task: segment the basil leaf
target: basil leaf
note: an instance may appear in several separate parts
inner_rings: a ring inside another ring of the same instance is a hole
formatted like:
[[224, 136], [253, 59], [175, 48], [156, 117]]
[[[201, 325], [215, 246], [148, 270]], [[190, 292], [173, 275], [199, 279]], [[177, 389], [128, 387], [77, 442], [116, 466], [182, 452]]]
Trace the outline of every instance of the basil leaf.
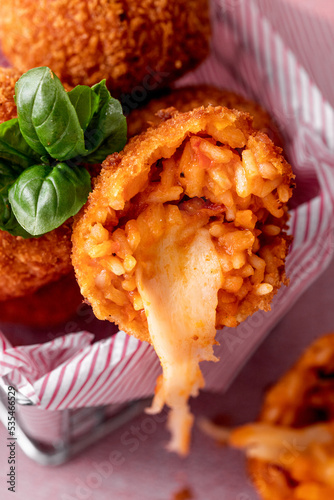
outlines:
[[63, 161], [86, 153], [83, 131], [75, 110], [69, 98], [58, 77], [47, 66], [30, 70], [19, 79], [15, 86], [15, 97], [18, 113], [18, 118], [22, 134], [31, 148], [42, 156], [48, 153], [52, 158]]
[[78, 85], [72, 90], [67, 94], [75, 110], [79, 120], [80, 126], [84, 132], [98, 108], [99, 104], [99, 98], [96, 94], [90, 87], [86, 86]]
[[[99, 98], [99, 107], [88, 126], [85, 135], [86, 143], [86, 147], [88, 151], [87, 157], [85, 161], [92, 163], [102, 162], [107, 155], [122, 150], [125, 145], [127, 137], [127, 128], [126, 119], [123, 114], [121, 105], [119, 101], [111, 97], [104, 80], [91, 88]], [[99, 148], [102, 146], [101, 151]]]
[[10, 167], [10, 166], [3, 162], [0, 162], [0, 229], [6, 231], [15, 236], [21, 236], [25, 238], [31, 237], [32, 236], [28, 233], [21, 227], [12, 211], [8, 198], [8, 193], [9, 189], [14, 182], [17, 176]]
[[36, 163], [39, 159], [39, 155], [32, 149], [30, 147], [25, 140], [20, 130], [18, 119], [15, 118], [0, 124], [0, 158], [9, 161], [13, 164], [24, 169]]
[[85, 162], [94, 164], [95, 163], [101, 163], [105, 160], [108, 155], [121, 151], [124, 147], [127, 141], [127, 125], [126, 120], [122, 120], [119, 124], [113, 135], [108, 138], [103, 143], [98, 149], [85, 158]]
[[70, 167], [65, 163], [60, 163], [53, 167], [45, 165], [36, 165], [29, 168], [22, 173], [9, 190], [9, 199], [14, 213], [20, 225], [34, 236], [46, 233], [58, 227], [70, 217], [76, 214], [86, 201], [91, 188], [90, 176], [86, 169], [75, 166]]
[[106, 81], [105, 79], [91, 87], [94, 92], [99, 98], [99, 105], [98, 112], [101, 112], [102, 109], [108, 102], [112, 98], [108, 89], [106, 85]]

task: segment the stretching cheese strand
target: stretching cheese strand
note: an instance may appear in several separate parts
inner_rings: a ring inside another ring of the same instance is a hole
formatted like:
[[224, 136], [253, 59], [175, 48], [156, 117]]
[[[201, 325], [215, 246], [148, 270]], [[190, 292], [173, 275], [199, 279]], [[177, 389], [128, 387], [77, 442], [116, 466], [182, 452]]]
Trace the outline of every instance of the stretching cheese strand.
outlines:
[[319, 424], [313, 425], [300, 429], [294, 429], [289, 427], [277, 426], [263, 423], [249, 424], [236, 429], [231, 434], [228, 443], [235, 447], [245, 449], [247, 456], [269, 461], [273, 463], [281, 464], [283, 457], [290, 449], [294, 449], [299, 453], [304, 453], [312, 443], [330, 443], [333, 439], [333, 435], [329, 426], [325, 424]]
[[163, 370], [162, 378], [158, 381], [155, 397], [149, 413], [159, 413], [165, 403], [171, 408], [169, 416], [168, 426], [172, 434], [169, 450], [178, 452], [183, 455], [188, 454], [190, 435], [193, 419], [188, 406], [188, 397], [197, 395], [200, 388], [205, 385], [198, 363], [204, 360], [218, 361], [212, 352], [216, 331], [215, 324], [218, 291], [222, 282], [221, 269], [216, 251], [208, 230], [204, 228], [198, 229], [188, 244], [181, 246], [183, 225], [178, 225], [171, 228], [158, 243], [152, 255], [149, 272], [145, 272], [145, 262], [138, 266], [137, 275], [137, 286], [143, 301], [153, 346], [160, 359]]

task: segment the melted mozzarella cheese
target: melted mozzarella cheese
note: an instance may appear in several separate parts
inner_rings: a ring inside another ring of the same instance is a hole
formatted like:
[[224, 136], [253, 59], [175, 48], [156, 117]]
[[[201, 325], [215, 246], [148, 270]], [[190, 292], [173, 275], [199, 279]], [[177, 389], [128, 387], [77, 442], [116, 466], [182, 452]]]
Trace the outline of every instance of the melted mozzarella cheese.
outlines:
[[248, 457], [257, 458], [263, 460], [267, 460], [278, 464], [282, 461], [282, 457], [293, 448], [299, 453], [306, 452], [309, 446], [313, 443], [324, 444], [333, 441], [333, 431], [328, 424], [316, 424], [301, 428], [293, 428], [262, 423], [256, 423], [240, 427], [233, 430], [229, 438], [229, 444], [235, 447], [245, 449]]
[[222, 283], [222, 274], [216, 250], [207, 229], [198, 228], [191, 237], [182, 242], [183, 224], [179, 224], [168, 229], [165, 235], [150, 252], [149, 264], [144, 260], [139, 263], [136, 275], [138, 289], [142, 298], [147, 319], [151, 340], [155, 350], [160, 359], [163, 371], [162, 376], [158, 379], [155, 396], [149, 413], [158, 413], [166, 403], [170, 408], [168, 426], [173, 436], [168, 448], [185, 456], [188, 451], [193, 418], [188, 405], [188, 397], [197, 395], [200, 388], [205, 385], [199, 366], [200, 361], [206, 360], [217, 361], [213, 353], [216, 331], [215, 327], [218, 298], [218, 291]]

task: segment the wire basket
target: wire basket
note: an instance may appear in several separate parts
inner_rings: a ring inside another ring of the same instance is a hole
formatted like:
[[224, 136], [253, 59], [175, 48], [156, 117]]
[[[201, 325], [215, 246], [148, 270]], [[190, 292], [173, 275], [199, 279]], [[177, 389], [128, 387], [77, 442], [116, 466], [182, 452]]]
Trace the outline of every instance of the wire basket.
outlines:
[[[68, 409], [56, 411], [41, 410], [30, 402], [27, 398], [16, 391], [15, 430], [16, 441], [25, 454], [38, 463], [42, 465], [54, 466], [62, 464], [108, 434], [116, 430], [142, 412], [150, 404], [150, 399], [137, 400], [127, 403], [110, 405], [98, 407], [88, 407], [77, 409]], [[9, 385], [5, 377], [0, 380], [0, 420], [7, 429], [8, 416], [7, 397]]]

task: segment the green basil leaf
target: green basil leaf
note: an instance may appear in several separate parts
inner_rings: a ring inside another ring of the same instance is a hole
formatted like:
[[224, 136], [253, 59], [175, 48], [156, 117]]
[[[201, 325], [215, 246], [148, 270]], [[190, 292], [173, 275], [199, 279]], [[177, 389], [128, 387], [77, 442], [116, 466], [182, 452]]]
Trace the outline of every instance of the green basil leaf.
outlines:
[[90, 87], [86, 86], [78, 85], [72, 90], [67, 94], [75, 110], [79, 120], [80, 126], [84, 132], [92, 119], [95, 113], [98, 109], [99, 103], [99, 98], [96, 94]]
[[6, 231], [15, 236], [21, 236], [25, 238], [31, 237], [32, 236], [28, 233], [21, 227], [12, 211], [8, 198], [8, 193], [9, 189], [15, 181], [17, 177], [15, 172], [12, 170], [11, 166], [4, 162], [0, 162], [0, 229]]
[[99, 98], [99, 107], [88, 126], [85, 134], [86, 146], [88, 153], [85, 161], [92, 163], [102, 162], [107, 155], [122, 150], [125, 145], [127, 137], [127, 128], [126, 119], [122, 111], [122, 107], [119, 101], [111, 97], [104, 80], [91, 88]]
[[22, 134], [31, 148], [42, 156], [49, 154], [52, 158], [62, 161], [86, 154], [84, 135], [76, 112], [69, 98], [58, 77], [48, 67], [40, 67], [28, 71], [19, 79], [15, 86], [15, 97], [18, 113], [18, 118]]
[[58, 227], [69, 218], [77, 213], [86, 201], [91, 188], [90, 176], [86, 169], [75, 166], [71, 167], [64, 163], [59, 163], [54, 168], [46, 165], [36, 165], [24, 170], [20, 176], [9, 189], [9, 199], [14, 213], [21, 226], [32, 235], [37, 236], [48, 232]]
[[0, 158], [9, 161], [13, 164], [24, 169], [36, 163], [39, 159], [39, 155], [28, 145], [23, 136], [20, 129], [18, 119], [15, 118], [0, 124]]
[[[54, 162], [53, 161], [52, 158], [48, 155], [44, 155], [46, 156], [41, 156], [40, 158], [40, 162], [47, 165], [51, 165], [49, 164]], [[38, 162], [34, 162], [35, 164]]]
[[94, 164], [97, 163], [101, 163], [105, 160], [107, 156], [116, 152], [122, 151], [127, 141], [127, 126], [126, 119], [120, 121], [117, 128], [113, 134], [103, 142], [101, 146], [95, 151], [85, 158], [85, 162]]

